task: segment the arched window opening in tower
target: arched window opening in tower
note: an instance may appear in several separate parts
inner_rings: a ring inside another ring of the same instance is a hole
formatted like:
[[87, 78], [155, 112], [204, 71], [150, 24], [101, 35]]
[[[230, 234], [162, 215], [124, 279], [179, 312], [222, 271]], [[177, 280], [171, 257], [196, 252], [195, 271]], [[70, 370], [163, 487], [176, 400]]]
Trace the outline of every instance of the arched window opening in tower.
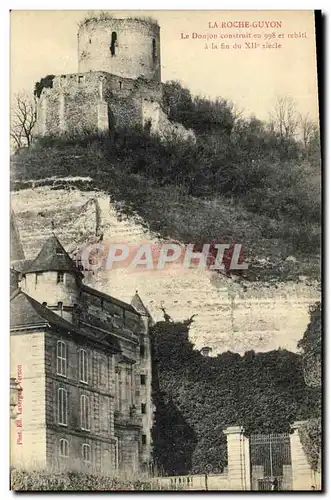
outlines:
[[115, 54], [116, 48], [117, 37], [117, 33], [116, 32], [112, 32], [111, 38], [111, 42], [110, 49], [112, 58]]
[[154, 38], [152, 41], [152, 57], [153, 61], [156, 61], [157, 56], [156, 53], [156, 41]]

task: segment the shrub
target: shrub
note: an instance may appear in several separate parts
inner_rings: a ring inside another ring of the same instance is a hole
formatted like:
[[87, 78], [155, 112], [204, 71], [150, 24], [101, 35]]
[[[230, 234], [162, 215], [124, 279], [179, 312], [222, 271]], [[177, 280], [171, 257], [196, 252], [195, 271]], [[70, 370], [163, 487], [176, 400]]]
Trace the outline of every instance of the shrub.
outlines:
[[53, 86], [53, 81], [55, 77], [55, 75], [47, 75], [38, 82], [35, 83], [34, 94], [37, 98], [39, 98], [44, 88], [52, 88]]
[[95, 474], [88, 474], [81, 472], [70, 471], [60, 472], [45, 470], [25, 470], [13, 469], [11, 472], [11, 489], [15, 491], [95, 491], [119, 491], [142, 490], [152, 490], [152, 485], [151, 481], [147, 481], [132, 479], [133, 480], [113, 477], [108, 477]]
[[242, 356], [236, 353], [229, 352], [223, 353], [216, 358], [207, 358], [194, 349], [189, 339], [189, 321], [181, 322], [157, 322], [151, 331], [152, 345], [152, 383], [155, 412], [153, 431], [154, 460], [165, 473], [170, 474], [205, 473], [207, 468], [213, 473], [221, 473], [227, 462], [227, 453], [226, 440], [222, 430], [229, 425], [242, 425], [248, 435], [255, 432], [289, 432], [291, 424], [298, 419], [305, 419], [312, 416], [319, 396], [305, 385], [301, 369], [300, 355], [281, 349], [260, 353], [249, 351]]

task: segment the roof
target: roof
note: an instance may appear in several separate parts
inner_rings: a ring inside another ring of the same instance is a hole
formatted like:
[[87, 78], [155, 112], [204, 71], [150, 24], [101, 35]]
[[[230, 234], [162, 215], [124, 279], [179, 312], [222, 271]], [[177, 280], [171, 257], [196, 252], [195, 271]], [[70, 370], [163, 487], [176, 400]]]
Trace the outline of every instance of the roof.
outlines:
[[[24, 327], [45, 327], [49, 325], [57, 327], [71, 333], [75, 333], [88, 339], [98, 342], [101, 339], [96, 338], [64, 319], [60, 316], [25, 293], [18, 289], [11, 295], [10, 312], [10, 326], [11, 330]], [[117, 339], [112, 338], [110, 334], [103, 338], [117, 351], [120, 351]]]
[[86, 285], [82, 284], [81, 290], [104, 299], [117, 305], [135, 314], [139, 315], [140, 313], [131, 305], [118, 299], [111, 296], [95, 289], [91, 288]]
[[61, 244], [55, 235], [53, 234], [44, 244], [38, 255], [27, 269], [25, 269], [25, 273], [48, 271], [60, 271], [71, 272], [83, 276]]
[[25, 258], [23, 247], [20, 238], [18, 227], [17, 227], [15, 215], [13, 211], [11, 211], [10, 222], [10, 259], [11, 261], [20, 260], [24, 260]]
[[33, 259], [27, 259], [23, 260], [16, 260], [11, 263], [13, 269], [18, 272], [24, 274], [26, 270], [30, 267], [33, 261]]
[[18, 290], [18, 292], [13, 294], [11, 298], [10, 309], [10, 327], [15, 328], [25, 326], [45, 326], [49, 323], [58, 323], [58, 319], [65, 321], [61, 317], [53, 318], [57, 315], [45, 307], [40, 304], [22, 291]]
[[144, 315], [151, 317], [151, 316], [148, 310], [144, 304], [138, 293], [138, 291], [136, 291], [136, 292], [132, 299], [131, 304], [139, 314]]
[[18, 288], [19, 276], [19, 272], [12, 268], [10, 270], [10, 292], [12, 293]]

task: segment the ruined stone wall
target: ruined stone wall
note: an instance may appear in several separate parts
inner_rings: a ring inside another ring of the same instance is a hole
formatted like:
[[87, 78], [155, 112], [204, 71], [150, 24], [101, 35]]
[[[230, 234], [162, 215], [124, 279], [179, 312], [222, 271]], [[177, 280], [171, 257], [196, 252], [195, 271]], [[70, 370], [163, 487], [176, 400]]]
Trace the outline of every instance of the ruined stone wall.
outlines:
[[[160, 29], [157, 24], [137, 19], [118, 19], [96, 20], [91, 19], [88, 23], [83, 24], [78, 31], [78, 58], [79, 72], [98, 71], [105, 71], [122, 77], [133, 78], [143, 77], [160, 81]], [[112, 33], [116, 33], [116, 39], [111, 52]]]
[[142, 112], [141, 103], [139, 100], [135, 100], [130, 97], [128, 98], [120, 98], [110, 104], [110, 108], [112, 120], [115, 126], [122, 128], [130, 126], [133, 127], [142, 125]]
[[58, 135], [62, 133], [69, 132], [76, 133], [81, 131], [92, 132], [97, 131], [98, 127], [98, 102], [101, 100], [98, 76], [94, 78], [85, 79], [84, 75], [64, 75], [61, 77], [57, 77], [54, 81], [53, 88], [43, 90], [39, 101], [38, 110], [38, 129], [42, 135]]
[[149, 122], [151, 125], [150, 133], [159, 135], [161, 139], [168, 140], [172, 139], [179, 140], [189, 140], [196, 141], [195, 135], [192, 129], [186, 129], [182, 124], [170, 121], [164, 111], [163, 111], [159, 102], [146, 99], [142, 100], [142, 114], [143, 126]]
[[94, 132], [115, 127], [124, 127], [138, 125], [143, 125], [143, 101], [161, 102], [162, 95], [160, 83], [141, 79], [135, 80], [124, 78], [102, 72], [91, 72], [57, 76], [53, 82], [53, 87], [44, 89], [39, 100], [37, 111], [38, 116], [37, 129], [39, 135], [57, 135], [65, 133]]

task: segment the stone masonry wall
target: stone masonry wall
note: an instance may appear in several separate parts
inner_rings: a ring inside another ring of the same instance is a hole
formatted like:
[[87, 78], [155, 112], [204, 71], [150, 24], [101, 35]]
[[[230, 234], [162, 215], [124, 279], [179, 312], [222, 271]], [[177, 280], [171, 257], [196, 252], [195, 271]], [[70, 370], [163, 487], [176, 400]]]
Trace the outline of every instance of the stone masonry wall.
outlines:
[[[160, 81], [160, 27], [156, 24], [137, 19], [108, 19], [98, 21], [92, 20], [79, 28], [78, 35], [78, 63], [80, 72], [95, 71], [105, 71], [122, 77], [133, 78], [143, 77]], [[114, 45], [114, 53], [112, 54], [110, 48], [113, 32], [116, 33], [116, 41]], [[155, 44], [154, 57], [153, 56], [153, 43]]]
[[[45, 339], [46, 355], [46, 403], [47, 411], [46, 415], [47, 429], [47, 450], [48, 464], [52, 466], [59, 466], [63, 460], [59, 456], [60, 439], [67, 439], [69, 446], [69, 458], [71, 467], [80, 469], [85, 466], [95, 471], [100, 471], [103, 462], [108, 460], [109, 447], [114, 443], [114, 405], [115, 389], [114, 358], [100, 350], [56, 334], [52, 332], [47, 334]], [[61, 386], [68, 391], [68, 426], [58, 426], [57, 413], [57, 391]], [[58, 376], [56, 367], [57, 345], [58, 340], [65, 341], [67, 348], [67, 377]], [[80, 397], [83, 393], [89, 397], [90, 425], [90, 431], [81, 431], [80, 408]], [[88, 354], [88, 384], [79, 381], [79, 348], [84, 348]], [[92, 457], [91, 465], [84, 465], [82, 461], [82, 443], [90, 444]], [[107, 445], [105, 451], [105, 458], [101, 452], [103, 444]], [[109, 466], [114, 467], [114, 457], [110, 459]]]
[[[100, 130], [107, 130], [116, 126], [121, 127], [139, 125], [143, 125], [143, 116], [142, 106], [143, 100], [150, 100], [154, 102], [161, 102], [161, 87], [158, 82], [139, 79], [135, 80], [120, 77], [102, 72], [73, 74], [57, 76], [53, 81], [53, 87], [44, 89], [39, 100], [38, 109], [37, 129], [39, 135], [50, 135], [55, 134], [88, 132], [92, 133]], [[106, 116], [101, 119], [104, 125], [100, 126], [101, 105]], [[107, 117], [107, 107], [109, 116]]]
[[11, 421], [11, 434], [10, 438], [11, 454], [11, 465], [23, 467], [46, 466], [46, 420], [45, 391], [46, 383], [44, 369], [45, 350], [44, 339], [44, 332], [40, 331], [36, 331], [28, 334], [12, 333], [10, 339], [10, 377], [17, 379], [19, 371], [20, 373], [22, 391], [22, 407], [20, 412], [17, 416], [16, 420]]

